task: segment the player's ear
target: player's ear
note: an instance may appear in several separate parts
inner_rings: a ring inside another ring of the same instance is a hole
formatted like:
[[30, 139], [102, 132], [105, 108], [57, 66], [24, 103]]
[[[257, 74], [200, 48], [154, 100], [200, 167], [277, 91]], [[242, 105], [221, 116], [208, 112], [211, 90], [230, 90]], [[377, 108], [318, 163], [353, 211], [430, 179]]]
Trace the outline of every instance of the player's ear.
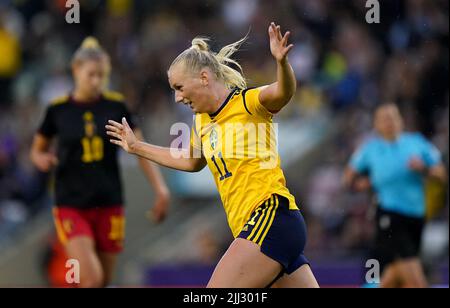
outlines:
[[80, 70], [81, 66], [82, 66], [82, 62], [78, 61], [76, 61], [71, 64], [72, 72], [73, 76], [75, 77]]
[[203, 86], [208, 86], [209, 84], [209, 77], [210, 79], [209, 72], [206, 70], [201, 70], [200, 75], [200, 79]]
[[74, 75], [76, 74], [78, 67], [78, 63], [73, 63], [71, 64], [72, 74]]

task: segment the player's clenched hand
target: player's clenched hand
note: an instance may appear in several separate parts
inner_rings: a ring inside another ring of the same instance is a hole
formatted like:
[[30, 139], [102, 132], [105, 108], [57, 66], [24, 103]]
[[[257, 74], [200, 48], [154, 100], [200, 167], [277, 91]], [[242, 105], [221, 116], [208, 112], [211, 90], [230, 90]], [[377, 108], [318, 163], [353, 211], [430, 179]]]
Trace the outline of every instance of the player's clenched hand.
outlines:
[[276, 25], [272, 22], [269, 27], [268, 31], [270, 40], [270, 48], [271, 52], [274, 57], [278, 62], [282, 62], [286, 60], [288, 54], [293, 47], [293, 44], [287, 45], [289, 36], [290, 36], [290, 32], [288, 31], [282, 36], [281, 30], [279, 25]]
[[425, 172], [427, 168], [426, 167], [425, 163], [420, 157], [414, 156], [416, 157], [411, 158], [408, 163], [410, 169], [417, 172], [421, 173]]
[[371, 187], [371, 183], [369, 178], [365, 176], [355, 179], [354, 185], [354, 189], [359, 192], [363, 192], [368, 191]]
[[40, 153], [35, 155], [33, 161], [37, 169], [42, 172], [48, 172], [50, 171], [52, 167], [56, 166], [58, 164], [58, 160], [54, 154], [50, 153]]
[[125, 118], [122, 118], [122, 124], [112, 120], [107, 121], [111, 125], [106, 125], [107, 133], [110, 136], [114, 137], [116, 139], [110, 139], [111, 143], [121, 146], [125, 151], [129, 153], [133, 153], [133, 150], [138, 141], [134, 133], [127, 122]]
[[149, 211], [147, 213], [147, 218], [151, 220], [152, 222], [156, 223], [160, 223], [165, 220], [168, 211], [170, 200], [170, 194], [168, 191], [164, 191], [166, 192], [157, 193], [153, 208]]

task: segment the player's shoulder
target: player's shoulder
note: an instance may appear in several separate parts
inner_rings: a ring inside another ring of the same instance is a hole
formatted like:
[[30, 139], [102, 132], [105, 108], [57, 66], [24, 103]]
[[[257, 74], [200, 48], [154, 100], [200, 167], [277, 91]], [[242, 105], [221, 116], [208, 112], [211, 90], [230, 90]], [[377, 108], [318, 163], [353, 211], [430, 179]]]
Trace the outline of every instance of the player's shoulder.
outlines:
[[359, 142], [357, 147], [359, 151], [365, 151], [369, 152], [374, 151], [381, 145], [382, 145], [382, 140], [380, 136], [375, 133], [372, 132], [368, 134], [364, 136], [363, 136]]
[[248, 87], [244, 89], [236, 89], [235, 95], [242, 97], [243, 100], [248, 99], [255, 95], [258, 95], [261, 90], [267, 86], [263, 86], [259, 87]]
[[104, 100], [109, 101], [107, 102], [121, 103], [125, 103], [125, 96], [121, 93], [120, 92], [107, 90], [102, 93]]
[[55, 98], [50, 101], [50, 107], [54, 107], [63, 105], [69, 102], [70, 96], [68, 95], [63, 95]]
[[250, 87], [243, 89], [241, 95], [244, 107], [246, 112], [252, 116], [257, 115], [265, 119], [271, 121], [273, 117], [279, 110], [269, 110], [261, 100], [260, 96], [261, 92], [270, 85], [261, 85], [263, 86]]
[[248, 100], [250, 97], [256, 95], [254, 94], [258, 94], [263, 87], [247, 87], [247, 88], [240, 89], [242, 88], [234, 88], [230, 94], [229, 100], [238, 98], [244, 100]]
[[402, 134], [402, 138], [406, 139], [407, 140], [426, 140], [425, 136], [422, 133], [418, 132], [405, 132], [403, 133]]
[[258, 89], [255, 87], [250, 87], [242, 89], [239, 88], [235, 88], [230, 94], [228, 101], [236, 100], [240, 103], [234, 104], [233, 103], [233, 108], [241, 108], [241, 106], [243, 106], [248, 114], [252, 114], [251, 110], [252, 110], [251, 106], [249, 106], [254, 99], [254, 92]]
[[424, 135], [418, 132], [404, 132], [406, 133], [402, 133], [402, 141], [410, 144], [427, 144], [428, 142], [428, 141]]

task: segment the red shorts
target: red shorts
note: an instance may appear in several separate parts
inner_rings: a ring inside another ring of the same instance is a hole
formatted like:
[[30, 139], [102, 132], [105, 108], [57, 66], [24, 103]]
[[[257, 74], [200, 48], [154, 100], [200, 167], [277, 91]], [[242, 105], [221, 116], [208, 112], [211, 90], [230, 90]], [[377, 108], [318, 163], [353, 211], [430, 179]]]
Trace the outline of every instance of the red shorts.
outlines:
[[71, 207], [53, 207], [53, 214], [58, 237], [62, 244], [66, 244], [72, 238], [80, 236], [87, 236], [91, 238], [95, 241], [97, 250], [102, 252], [113, 253], [118, 253], [123, 250], [123, 246], [125, 231], [125, 219], [123, 206], [113, 206], [109, 207], [88, 209], [79, 209]]

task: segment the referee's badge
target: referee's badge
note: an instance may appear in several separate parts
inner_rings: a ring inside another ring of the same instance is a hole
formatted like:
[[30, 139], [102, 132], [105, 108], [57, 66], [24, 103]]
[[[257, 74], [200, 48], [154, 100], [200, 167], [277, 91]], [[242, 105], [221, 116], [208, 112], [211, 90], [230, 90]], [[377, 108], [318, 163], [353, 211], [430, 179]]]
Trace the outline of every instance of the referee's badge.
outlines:
[[384, 215], [380, 217], [379, 222], [379, 227], [384, 230], [385, 230], [391, 227], [391, 220], [389, 216], [388, 215]]
[[216, 147], [218, 142], [218, 137], [217, 132], [213, 127], [210, 134], [210, 141], [211, 147], [214, 151]]

